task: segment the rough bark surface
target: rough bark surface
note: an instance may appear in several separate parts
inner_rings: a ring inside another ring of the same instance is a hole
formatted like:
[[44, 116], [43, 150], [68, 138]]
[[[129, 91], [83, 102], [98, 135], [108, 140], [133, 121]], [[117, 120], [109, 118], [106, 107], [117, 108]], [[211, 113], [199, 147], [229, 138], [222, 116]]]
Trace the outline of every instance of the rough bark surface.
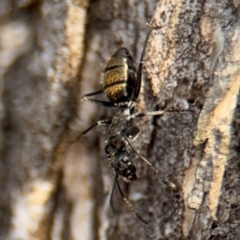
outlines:
[[[90, 2], [86, 0], [72, 1], [13, 1], [3, 0], [0, 4], [0, 185], [0, 239], [6, 240], [49, 239], [133, 239], [240, 239], [239, 173], [240, 169], [240, 39], [239, 1], [149, 1], [145, 0], [131, 1], [111, 0]], [[136, 111], [142, 112], [158, 110], [165, 110], [164, 115], [135, 119], [133, 123], [141, 129], [135, 144], [160, 173], [156, 176], [140, 158], [133, 154], [140, 180], [129, 184], [121, 181], [122, 190], [137, 212], [148, 224], [141, 222], [125, 203], [117, 190], [113, 196], [117, 214], [110, 209], [109, 199], [115, 177], [104, 150], [105, 142], [104, 127], [96, 128], [76, 141], [80, 133], [97, 120], [111, 118], [118, 109], [109, 109], [90, 103], [80, 101], [80, 96], [101, 89], [102, 72], [109, 57], [120, 47], [127, 47], [134, 57], [137, 67], [146, 38], [148, 28], [150, 32], [144, 57], [144, 67], [141, 92]]]
[[[1, 125], [0, 180], [1, 195], [0, 200], [0, 239], [58, 239], [70, 230], [63, 228], [64, 224], [56, 225], [56, 219], [61, 219], [61, 215], [57, 212], [59, 196], [64, 195], [62, 189], [62, 168], [60, 159], [58, 155], [58, 146], [61, 138], [66, 128], [67, 122], [72, 113], [71, 107], [72, 97], [77, 95], [73, 92], [78, 86], [75, 80], [83, 52], [82, 48], [86, 19], [86, 3], [80, 1], [75, 3], [63, 1], [13, 1], [3, 0], [0, 4], [1, 11], [0, 16], [1, 23], [0, 28], [0, 79], [1, 85], [0, 90], [1, 98], [0, 121]], [[62, 204], [62, 211], [68, 211]]]

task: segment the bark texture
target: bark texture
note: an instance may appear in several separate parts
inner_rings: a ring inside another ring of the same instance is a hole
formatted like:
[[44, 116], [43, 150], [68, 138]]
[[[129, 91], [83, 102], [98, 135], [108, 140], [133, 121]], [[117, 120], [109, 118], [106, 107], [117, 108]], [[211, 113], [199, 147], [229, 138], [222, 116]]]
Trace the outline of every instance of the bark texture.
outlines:
[[[62, 168], [58, 145], [66, 128], [67, 122], [72, 113], [73, 99], [77, 94], [73, 92], [78, 86], [75, 79], [79, 68], [79, 64], [82, 57], [86, 17], [86, 2], [46, 1], [13, 1], [3, 0], [0, 4], [1, 12], [0, 39], [0, 56], [1, 108], [0, 121], [1, 125], [0, 180], [1, 195], [0, 200], [0, 239], [60, 239], [69, 229], [58, 211], [60, 196], [66, 196], [62, 189]], [[62, 212], [68, 211], [66, 206], [62, 205]], [[57, 222], [60, 218], [64, 224], [58, 225], [61, 221]]]
[[[96, 1], [13, 1], [2, 0], [0, 4], [0, 186], [0, 240], [87, 239], [144, 239], [240, 239], [239, 173], [240, 169], [240, 39], [239, 1], [149, 1], [145, 0], [131, 1], [112, 0]], [[140, 221], [124, 202], [117, 190], [113, 196], [117, 214], [111, 210], [109, 202], [114, 176], [104, 151], [106, 137], [104, 126], [94, 129], [76, 142], [78, 135], [97, 120], [111, 118], [117, 110], [100, 107], [94, 104], [80, 101], [81, 95], [101, 89], [102, 72], [109, 57], [120, 47], [127, 47], [133, 55], [137, 67], [149, 27], [150, 33], [143, 61], [144, 65], [141, 90], [136, 111], [143, 112], [159, 110], [165, 110], [164, 115], [135, 119], [133, 123], [141, 129], [135, 144], [160, 173], [156, 176], [140, 158], [133, 154], [140, 180], [129, 184], [121, 181], [122, 190], [138, 214], [147, 221], [147, 225]]]

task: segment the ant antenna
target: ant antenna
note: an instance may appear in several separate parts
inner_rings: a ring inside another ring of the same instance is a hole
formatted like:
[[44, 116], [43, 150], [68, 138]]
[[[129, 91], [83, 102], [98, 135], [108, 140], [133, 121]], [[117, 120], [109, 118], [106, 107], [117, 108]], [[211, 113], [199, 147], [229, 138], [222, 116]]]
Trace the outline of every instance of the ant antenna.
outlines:
[[118, 179], [119, 178], [116, 178], [116, 182], [120, 193], [123, 199], [129, 208], [138, 218], [139, 219], [144, 223], [147, 224], [149, 223], [143, 219], [136, 211], [135, 209], [127, 198], [126, 199], [120, 187], [120, 185]]
[[127, 198], [126, 199], [121, 189], [118, 178], [118, 174], [116, 174], [114, 181], [114, 183], [110, 198], [110, 204], [112, 209], [114, 213], [116, 213], [113, 203], [113, 194], [116, 187], [117, 184], [117, 186], [121, 196], [128, 207], [131, 211], [132, 212], [136, 215], [138, 219], [142, 221], [143, 223], [148, 224], [148, 222], [146, 221], [138, 214], [133, 206]]
[[154, 167], [140, 152], [140, 151], [136, 149], [136, 148], [132, 143], [126, 136], [125, 138], [126, 140], [134, 151], [146, 164], [150, 166], [153, 171], [154, 171], [155, 175], [159, 174], [158, 173], [157, 169], [155, 168]]
[[118, 174], [116, 174], [114, 181], [114, 183], [110, 197], [110, 205], [114, 213], [116, 213], [113, 202], [113, 194], [115, 190], [116, 185], [118, 180]]

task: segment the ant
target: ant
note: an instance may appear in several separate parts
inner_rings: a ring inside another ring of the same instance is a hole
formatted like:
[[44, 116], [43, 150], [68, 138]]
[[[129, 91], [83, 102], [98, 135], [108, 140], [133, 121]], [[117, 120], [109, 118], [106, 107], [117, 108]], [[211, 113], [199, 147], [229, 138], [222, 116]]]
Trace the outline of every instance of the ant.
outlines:
[[[149, 30], [147, 37], [141, 56], [137, 73], [133, 63], [133, 59], [129, 52], [126, 48], [121, 48], [115, 52], [108, 62], [104, 71], [103, 82], [103, 89], [96, 92], [87, 94], [82, 97], [82, 100], [92, 102], [107, 107], [117, 107], [118, 110], [114, 116], [110, 119], [99, 120], [91, 126], [81, 133], [80, 137], [88, 132], [96, 126], [109, 125], [107, 132], [107, 137], [105, 151], [110, 161], [110, 165], [116, 174], [110, 200], [111, 207], [114, 209], [112, 199], [115, 188], [117, 186], [122, 197], [131, 210], [136, 214], [139, 219], [145, 223], [148, 223], [140, 217], [136, 212], [129, 201], [124, 196], [119, 184], [119, 176], [122, 176], [125, 180], [134, 181], [138, 179], [136, 173], [136, 168], [130, 155], [126, 148], [128, 146], [149, 166], [157, 175], [157, 171], [154, 167], [141, 153], [133, 144], [133, 140], [136, 139], [140, 129], [132, 124], [132, 119], [152, 115], [162, 115], [165, 111], [158, 111], [142, 113], [135, 113], [135, 108], [137, 104], [137, 100], [140, 92], [142, 77], [143, 60], [147, 42], [150, 32]], [[101, 94], [105, 94], [110, 101], [105, 101], [93, 98], [92, 97]]]

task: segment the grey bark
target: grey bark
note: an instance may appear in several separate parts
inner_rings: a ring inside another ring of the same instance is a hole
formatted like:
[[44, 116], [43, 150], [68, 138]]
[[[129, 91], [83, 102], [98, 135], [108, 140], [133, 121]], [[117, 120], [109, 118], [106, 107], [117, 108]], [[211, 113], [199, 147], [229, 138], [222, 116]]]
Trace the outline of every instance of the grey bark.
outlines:
[[[1, 26], [0, 37], [1, 51], [0, 74], [1, 84], [0, 127], [0, 165], [0, 239], [173, 239], [239, 239], [239, 202], [240, 108], [239, 90], [240, 86], [240, 42], [239, 1], [176, 1], [110, 1], [93, 1], [88, 5], [87, 1], [62, 2], [40, 1], [1, 1], [0, 9], [6, 9], [0, 13]], [[124, 202], [119, 193], [115, 190], [114, 201], [117, 213], [112, 212], [109, 202], [114, 176], [104, 151], [104, 127], [96, 128], [76, 141], [80, 133], [97, 120], [111, 117], [117, 111], [80, 101], [81, 95], [101, 89], [101, 74], [109, 57], [121, 46], [127, 47], [133, 55], [137, 67], [146, 38], [148, 27], [151, 31], [144, 57], [144, 67], [141, 92], [138, 101], [137, 112], [161, 109], [167, 111], [161, 116], [141, 118], [133, 122], [142, 130], [135, 143], [142, 153], [160, 171], [157, 176], [133, 153], [140, 181], [127, 184], [121, 180], [122, 190], [139, 214], [147, 221], [147, 225], [140, 221]]]
[[[61, 150], [59, 144], [66, 128], [68, 119], [71, 115], [76, 95], [77, 84], [76, 77], [83, 52], [83, 41], [86, 18], [86, 3], [82, 2], [74, 3], [62, 1], [57, 2], [47, 1], [7, 1], [1, 1], [1, 37], [1, 58], [0, 76], [1, 86], [1, 121], [0, 183], [1, 187], [0, 206], [0, 239], [58, 239], [57, 235], [62, 236], [69, 230], [56, 230], [61, 225], [56, 225], [57, 220], [62, 215], [57, 211], [60, 197], [64, 196], [62, 184], [62, 167]], [[62, 205], [63, 212], [67, 210], [67, 206]]]

